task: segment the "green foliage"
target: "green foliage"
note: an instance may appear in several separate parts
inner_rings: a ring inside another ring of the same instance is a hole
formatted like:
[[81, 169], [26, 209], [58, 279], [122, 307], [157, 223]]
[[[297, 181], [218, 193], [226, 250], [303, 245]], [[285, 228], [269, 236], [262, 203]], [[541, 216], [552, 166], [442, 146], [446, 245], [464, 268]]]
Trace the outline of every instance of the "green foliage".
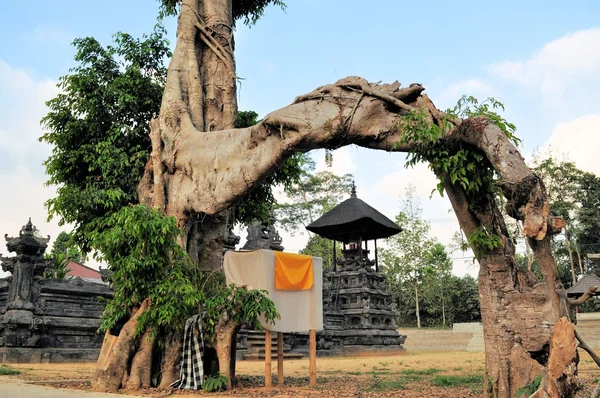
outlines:
[[509, 140], [513, 142], [517, 146], [522, 142], [515, 134], [516, 130], [516, 126], [508, 121], [497, 112], [505, 110], [504, 104], [500, 101], [492, 97], [489, 97], [480, 103], [478, 99], [472, 96], [463, 95], [456, 104], [455, 107], [447, 111], [447, 114], [456, 116], [462, 118], [468, 118], [481, 116], [486, 117], [502, 130]]
[[404, 369], [400, 371], [400, 374], [407, 375], [425, 375], [429, 376], [434, 375], [441, 372], [443, 370], [436, 368], [428, 368], [420, 370], [416, 369]]
[[199, 279], [190, 263], [188, 256], [177, 243], [177, 238], [181, 233], [175, 218], [165, 216], [153, 209], [140, 205], [124, 207], [123, 208], [107, 217], [105, 221], [106, 228], [91, 235], [92, 244], [101, 254], [101, 259], [105, 260], [113, 273], [111, 286], [114, 291], [114, 297], [107, 302], [100, 330], [105, 330], [114, 327], [129, 314], [131, 308], [139, 304], [146, 298], [151, 298], [152, 304], [149, 309], [139, 317], [138, 332], [149, 326], [164, 328], [181, 328], [188, 317], [197, 312], [203, 296], [194, 282]]
[[365, 391], [370, 392], [382, 392], [394, 390], [401, 390], [406, 388], [404, 380], [393, 380], [383, 379], [376, 374], [374, 374], [368, 381], [366, 386]]
[[[477, 99], [471, 96], [463, 96], [454, 108], [447, 110], [441, 127], [432, 122], [424, 111], [415, 111], [404, 117], [400, 123], [400, 129], [404, 132], [400, 143], [405, 144], [410, 143], [413, 147], [409, 153], [406, 166], [413, 166], [420, 162], [428, 162], [429, 166], [438, 178], [437, 190], [442, 196], [446, 177], [450, 179], [450, 183], [459, 185], [464, 191], [471, 204], [476, 205], [481, 199], [486, 197], [494, 200], [497, 193], [495, 181], [495, 172], [492, 166], [483, 154], [474, 148], [461, 142], [451, 142], [440, 140], [452, 127], [449, 121], [457, 117], [468, 118], [483, 116], [495, 123], [514, 144], [518, 145], [520, 141], [515, 134], [516, 127], [496, 112], [504, 110], [504, 105], [499, 101], [493, 98], [489, 98], [480, 103]], [[472, 233], [469, 242], [473, 247], [476, 256], [482, 256], [501, 245], [500, 237], [482, 227]]]
[[394, 298], [398, 300], [400, 294], [405, 290], [413, 297], [410, 307], [415, 310], [419, 302], [416, 295], [422, 286], [427, 268], [431, 265], [428, 261], [428, 254], [435, 242], [429, 235], [430, 225], [421, 218], [422, 211], [414, 192], [414, 187], [410, 186], [406, 191], [404, 200], [401, 205], [401, 210], [394, 221], [403, 228], [403, 232], [387, 239], [387, 248], [380, 250], [380, 256], [383, 272], [387, 275]]
[[503, 247], [501, 237], [490, 232], [484, 227], [480, 226], [472, 231], [467, 238], [470, 245], [474, 252], [476, 257], [479, 258], [484, 256], [494, 250]]
[[484, 381], [483, 374], [471, 374], [469, 375], [441, 376], [437, 376], [432, 379], [430, 384], [441, 387], [478, 387], [482, 385]]
[[[330, 270], [333, 266], [333, 241], [322, 237], [318, 235], [312, 235], [309, 239], [305, 247], [299, 251], [300, 254], [311, 255], [311, 256], [320, 257], [323, 259], [323, 271]], [[341, 243], [336, 246], [336, 256], [339, 260], [342, 258], [342, 254]]]
[[309, 224], [334, 207], [350, 195], [352, 184], [352, 174], [347, 174], [340, 176], [328, 171], [315, 172], [315, 163], [310, 157], [305, 157], [301, 166], [303, 171], [299, 180], [285, 187], [285, 192], [290, 199], [291, 203], [279, 203], [275, 207], [277, 222], [288, 232], [294, 233]]
[[[266, 8], [270, 5], [278, 6], [283, 10], [285, 10], [286, 6], [284, 2], [280, 0], [233, 0], [232, 7], [234, 21], [243, 20], [243, 23], [247, 25], [254, 25], [263, 15]], [[179, 0], [159, 0], [161, 3], [161, 8], [159, 14], [159, 19], [169, 15], [177, 15], [180, 2]]]
[[59, 233], [54, 242], [52, 250], [50, 253], [51, 257], [55, 257], [60, 254], [63, 254], [71, 260], [80, 263], [83, 261], [83, 257], [79, 248], [74, 241], [73, 236], [69, 233], [63, 231]]
[[222, 273], [211, 273], [203, 276], [202, 285], [202, 290], [206, 298], [202, 304], [205, 313], [204, 328], [206, 333], [210, 335], [221, 318], [226, 314], [228, 318], [239, 324], [245, 322], [251, 326], [254, 330], [260, 330], [262, 327], [257, 317], [262, 316], [266, 322], [271, 323], [279, 317], [273, 302], [269, 299], [267, 291], [257, 290], [248, 290], [244, 288], [237, 288], [233, 284], [225, 287], [225, 281]]
[[203, 382], [202, 387], [203, 391], [210, 393], [211, 392], [217, 392], [224, 391], [226, 388], [229, 380], [227, 376], [226, 376], [219, 373], [213, 376], [206, 377]]
[[117, 211], [122, 207], [137, 201], [137, 186], [148, 158], [150, 145], [148, 123], [159, 111], [166, 74], [164, 59], [171, 56], [163, 27], [157, 25], [151, 34], [138, 40], [125, 33], [114, 34], [114, 44], [104, 47], [95, 39], [90, 37], [75, 40], [77, 66], [71, 69], [69, 74], [60, 78], [58, 86], [62, 92], [46, 103], [50, 112], [41, 120], [46, 130], [39, 140], [53, 145], [53, 152], [45, 162], [49, 185], [57, 185], [57, 196], [46, 202], [50, 218], [60, 216], [59, 225], [74, 224], [73, 239], [85, 252], [89, 250], [89, 234], [95, 232], [95, 228], [105, 228], [100, 219]]
[[531, 382], [523, 387], [518, 389], [515, 394], [515, 397], [523, 396], [527, 397], [531, 395], [538, 390], [542, 380], [542, 377], [543, 376], [539, 375]]
[[[568, 251], [569, 243], [573, 253], [576, 271], [579, 269], [579, 257], [581, 257], [585, 273], [600, 273], [600, 269], [593, 263], [587, 259], [587, 253], [596, 253], [600, 251], [600, 178], [593, 174], [578, 169], [574, 163], [549, 156], [541, 159], [537, 156], [532, 164], [536, 173], [543, 180], [551, 206], [551, 212], [565, 219], [569, 231], [568, 240], [565, 234], [554, 235], [552, 245], [554, 254], [563, 285], [568, 286], [572, 285], [572, 278], [570, 272], [570, 257]], [[595, 305], [590, 301], [579, 309], [583, 310]], [[579, 249], [580, 256], [576, 254]]]
[[273, 303], [264, 291], [237, 288], [233, 285], [225, 288], [222, 273], [201, 274], [192, 264], [187, 254], [177, 243], [177, 239], [182, 233], [175, 218], [166, 216], [153, 209], [139, 205], [124, 208], [108, 217], [106, 223], [111, 227], [92, 235], [93, 244], [102, 254], [102, 259], [108, 262], [113, 273], [111, 286], [114, 291], [114, 297], [108, 301], [101, 326], [101, 330], [113, 328], [127, 316], [132, 307], [138, 305], [146, 298], [151, 298], [152, 305], [139, 318], [138, 333], [150, 326], [166, 331], [182, 328], [186, 319], [190, 316], [201, 311], [205, 312], [205, 330], [208, 335], [212, 334], [215, 326], [224, 314], [237, 323], [247, 322], [259, 328], [258, 317], [262, 314], [268, 323], [278, 317]]
[[64, 253], [57, 253], [52, 256], [50, 260], [52, 262], [52, 266], [44, 271], [43, 278], [66, 279], [68, 273], [71, 269], [67, 268], [70, 261], [70, 258]]
[[0, 365], [0, 376], [13, 375], [17, 375], [21, 373], [21, 371], [17, 369], [14, 369], [8, 366], [3, 364], [4, 365]]

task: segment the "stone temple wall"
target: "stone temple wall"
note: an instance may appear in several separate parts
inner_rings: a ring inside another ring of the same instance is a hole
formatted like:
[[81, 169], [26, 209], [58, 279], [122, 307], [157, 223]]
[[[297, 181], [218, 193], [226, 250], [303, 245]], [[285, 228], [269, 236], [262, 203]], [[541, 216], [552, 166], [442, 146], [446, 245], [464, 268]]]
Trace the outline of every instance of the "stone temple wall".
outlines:
[[0, 279], [0, 362], [48, 363], [53, 362], [82, 362], [93, 361], [97, 359], [103, 338], [97, 331], [104, 307], [102, 299], [112, 297], [112, 290], [105, 284], [85, 281], [79, 278], [69, 280], [51, 279], [37, 277], [32, 281], [31, 292], [31, 307], [16, 309], [7, 308], [10, 286], [13, 277]]

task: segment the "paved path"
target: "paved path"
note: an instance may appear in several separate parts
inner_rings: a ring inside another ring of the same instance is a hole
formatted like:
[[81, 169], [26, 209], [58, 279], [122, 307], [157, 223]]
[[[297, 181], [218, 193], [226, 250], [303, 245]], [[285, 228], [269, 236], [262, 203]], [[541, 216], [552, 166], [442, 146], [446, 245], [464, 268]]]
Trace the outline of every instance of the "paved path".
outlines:
[[0, 376], [0, 397], [5, 398], [118, 398], [141, 398], [144, 396], [138, 396], [89, 392], [81, 390], [65, 389], [61, 389], [40, 385], [24, 383], [22, 380], [8, 379]]

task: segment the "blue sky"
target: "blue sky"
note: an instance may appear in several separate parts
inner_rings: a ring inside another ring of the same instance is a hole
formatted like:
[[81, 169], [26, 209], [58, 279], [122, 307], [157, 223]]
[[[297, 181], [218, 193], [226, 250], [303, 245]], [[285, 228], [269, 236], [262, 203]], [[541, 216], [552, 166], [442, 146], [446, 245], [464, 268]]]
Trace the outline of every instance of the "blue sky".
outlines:
[[[395, 1], [289, 0], [286, 12], [271, 7], [257, 25], [250, 28], [239, 25], [236, 34], [236, 58], [239, 76], [243, 78], [240, 91], [240, 109], [254, 109], [261, 115], [290, 103], [295, 96], [349, 75], [359, 75], [373, 81], [421, 82], [440, 109], [452, 106], [462, 94], [499, 97], [507, 106], [505, 116], [516, 124], [523, 140], [525, 153], [552, 145], [553, 149], [567, 152], [583, 168], [600, 174], [600, 163], [594, 155], [600, 147], [600, 102], [597, 98], [600, 82], [600, 1], [515, 1], [493, 2], [471, 1]], [[41, 132], [38, 121], [45, 113], [43, 102], [56, 94], [55, 83], [73, 64], [72, 39], [92, 35], [106, 45], [114, 32], [122, 31], [138, 36], [153, 29], [159, 4], [153, 0], [87, 2], [68, 0], [51, 1], [31, 0], [4, 4], [0, 34], [0, 182], [5, 188], [0, 198], [0, 233], [15, 234], [30, 214], [43, 232], [56, 236], [59, 230], [56, 220], [46, 225], [43, 201], [54, 194], [53, 188], [42, 188], [44, 178], [41, 163], [51, 149], [36, 141]], [[392, 218], [397, 211], [400, 196], [408, 183], [414, 184], [421, 195], [425, 218], [431, 220], [434, 234], [445, 243], [456, 228], [447, 201], [427, 196], [434, 182], [425, 167], [404, 171], [402, 156], [349, 147], [335, 153], [334, 166], [335, 171], [355, 173], [360, 196]], [[284, 246], [291, 250], [299, 250], [305, 237], [284, 237]], [[175, 18], [165, 20], [170, 39], [174, 42]], [[457, 264], [457, 273], [476, 272]]]

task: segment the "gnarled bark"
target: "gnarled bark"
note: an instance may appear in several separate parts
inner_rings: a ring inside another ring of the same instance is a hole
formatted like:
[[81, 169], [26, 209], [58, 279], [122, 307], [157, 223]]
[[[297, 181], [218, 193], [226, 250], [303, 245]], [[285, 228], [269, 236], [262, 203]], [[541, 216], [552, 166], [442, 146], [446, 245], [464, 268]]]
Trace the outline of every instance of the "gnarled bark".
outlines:
[[137, 339], [135, 339], [135, 332], [139, 316], [151, 305], [150, 299], [146, 298], [142, 303], [138, 309], [121, 329], [117, 340], [103, 364], [98, 363], [97, 368], [92, 381], [92, 388], [94, 391], [111, 392], [116, 392], [122, 384], [123, 378], [128, 375], [128, 371], [129, 363], [137, 348]]
[[[411, 151], [415, 144], [405, 139], [401, 121], [409, 112], [421, 111], [426, 121], [441, 126], [445, 115], [435, 107], [417, 83], [401, 89], [400, 83], [372, 84], [359, 77], [348, 77], [296, 98], [293, 103], [268, 115], [257, 125], [243, 129], [231, 129], [235, 112], [235, 68], [231, 30], [231, 0], [183, 0], [179, 21], [177, 45], [170, 65], [160, 116], [152, 123], [153, 145], [152, 167], [148, 167], [139, 188], [140, 201], [151, 206], [155, 201], [155, 189], [164, 193], [164, 208], [167, 214], [175, 216], [189, 235], [184, 244], [205, 270], [220, 267], [220, 247], [227, 220], [227, 209], [295, 152], [321, 148], [333, 149], [350, 144], [388, 151]], [[560, 286], [550, 246], [550, 234], [557, 232], [542, 182], [526, 165], [518, 151], [502, 131], [487, 118], [479, 117], [465, 120], [454, 120], [440, 140], [449, 148], [465, 145], [483, 154], [501, 178], [501, 190], [508, 201], [507, 210], [512, 217], [523, 221], [524, 232], [543, 273], [544, 281], [538, 284], [516, 270], [514, 258], [514, 247], [494, 198], [490, 197], [469, 200], [462, 189], [446, 181], [446, 189], [463, 230], [467, 236], [478, 227], [485, 226], [502, 238], [502, 247], [480, 255], [479, 287], [486, 348], [486, 394], [498, 397], [509, 397], [540, 374], [548, 375], [548, 353], [553, 325], [564, 315], [564, 304], [557, 292]], [[225, 322], [217, 327], [216, 345], [222, 373], [228, 375], [230, 352], [235, 325]], [[571, 384], [556, 387], [569, 393]]]
[[180, 332], [172, 332], [167, 337], [165, 343], [165, 347], [161, 367], [161, 380], [159, 386], [160, 389], [168, 389], [173, 383], [179, 379], [180, 363], [180, 356], [182, 344], [182, 336]]
[[128, 380], [124, 388], [128, 390], [143, 388], [149, 388], [151, 385], [152, 355], [154, 346], [156, 339], [156, 332], [149, 327], [143, 334], [140, 341], [139, 347], [132, 361]]
[[235, 337], [240, 325], [233, 321], [227, 314], [223, 314], [215, 327], [215, 335], [214, 344], [218, 359], [220, 372], [228, 377], [227, 389], [231, 389], [235, 381], [235, 357], [231, 354], [234, 354], [236, 342]]

